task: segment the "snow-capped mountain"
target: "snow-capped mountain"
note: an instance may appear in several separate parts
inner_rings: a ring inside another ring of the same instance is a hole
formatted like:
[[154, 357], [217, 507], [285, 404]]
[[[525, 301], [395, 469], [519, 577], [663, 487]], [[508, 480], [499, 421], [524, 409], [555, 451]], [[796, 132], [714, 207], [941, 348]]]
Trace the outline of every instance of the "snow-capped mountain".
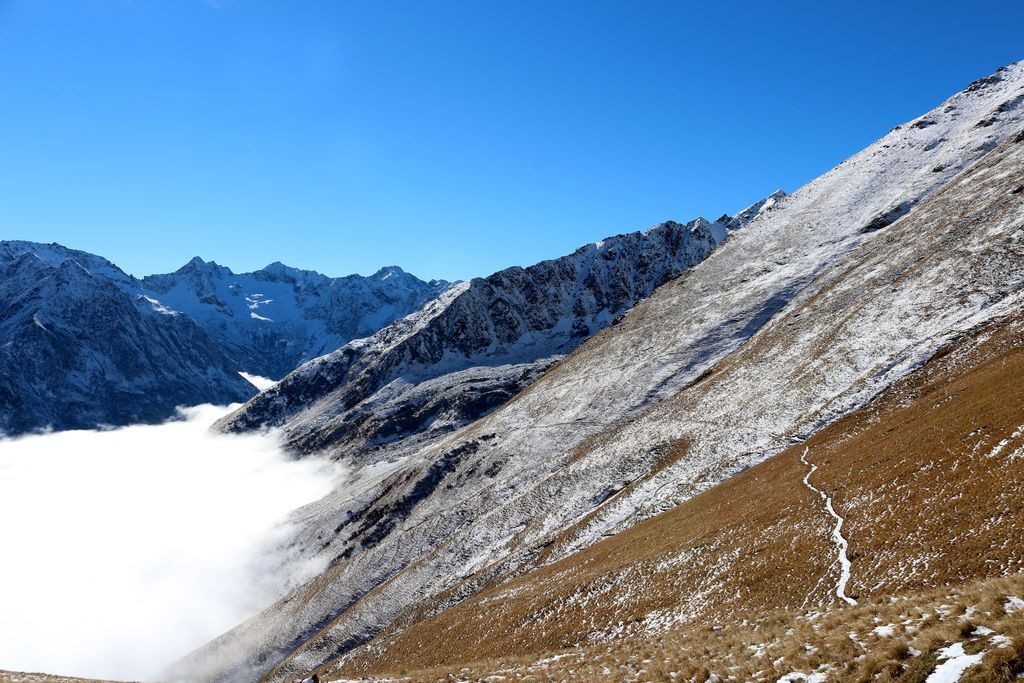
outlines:
[[395, 266], [383, 268], [369, 277], [354, 275], [334, 279], [315, 272], [288, 267], [278, 262], [253, 272], [237, 274], [223, 266], [196, 257], [174, 273], [148, 276], [142, 279], [140, 288], [163, 305], [188, 315], [220, 342], [245, 372], [277, 380], [305, 361], [335, 350], [350, 340], [370, 335], [389, 323], [418, 309], [448, 287], [449, 283], [441, 281], [424, 282]]
[[5, 370], [0, 382], [0, 431], [15, 433], [45, 428], [85, 428], [161, 420], [173, 416], [176, 406], [203, 403], [227, 404], [242, 401], [256, 393], [239, 372], [277, 379], [304, 360], [337, 348], [353, 337], [364, 336], [413, 311], [449, 286], [443, 282], [424, 282], [392, 266], [372, 275], [335, 278], [274, 263], [255, 273], [237, 274], [222, 266], [196, 258], [174, 273], [137, 279], [102, 257], [54, 244], [8, 241], [0, 243], [0, 360]]
[[524, 268], [515, 267], [456, 285], [421, 310], [386, 327], [369, 338], [355, 340], [334, 352], [305, 364], [223, 421], [223, 429], [237, 431], [270, 425], [286, 427], [287, 439], [294, 448], [306, 452], [330, 447], [337, 455], [348, 453], [360, 457], [389, 445], [406, 450], [485, 415], [511, 398], [590, 335], [613, 324], [618, 317], [663, 284], [705, 259], [730, 232], [740, 229], [760, 211], [772, 206], [785, 195], [778, 191], [735, 217], [725, 216], [713, 224], [700, 218], [685, 224], [667, 222], [639, 232], [615, 236], [585, 246], [566, 256]]
[[[1024, 62], [977, 81], [927, 114], [895, 129], [871, 146], [758, 214], [704, 260], [660, 287], [614, 324], [595, 334], [496, 411], [451, 434], [411, 446], [367, 443], [401, 457], [354, 469], [352, 481], [303, 511], [294, 547], [301, 557], [318, 558], [329, 566], [324, 573], [203, 649], [187, 664], [206, 679], [290, 681], [327, 667], [390, 627], [393, 635], [496, 584], [589, 547], [606, 535], [624, 531], [810, 436], [868, 403], [954, 340], [1023, 306]], [[473, 288], [469, 282], [397, 325], [301, 368], [273, 390], [258, 396], [226, 425], [232, 429], [284, 423], [299, 448], [335, 444], [348, 430], [344, 415], [362, 400], [421, 380], [408, 372], [495, 350], [531, 348], [516, 323], [494, 327], [506, 309], [488, 299], [450, 320], [476, 321], [475, 326], [421, 336]], [[551, 330], [573, 330], [554, 315]], [[446, 341], [466, 334], [465, 347]], [[349, 399], [338, 412], [329, 403]]]
[[158, 421], [172, 417], [176, 406], [243, 401], [254, 393], [254, 388], [238, 374], [236, 365], [206, 333], [189, 318], [162, 311], [141, 295], [132, 296], [123, 289], [132, 279], [103, 258], [55, 246], [0, 242], [0, 432], [15, 433], [47, 428], [68, 429]]

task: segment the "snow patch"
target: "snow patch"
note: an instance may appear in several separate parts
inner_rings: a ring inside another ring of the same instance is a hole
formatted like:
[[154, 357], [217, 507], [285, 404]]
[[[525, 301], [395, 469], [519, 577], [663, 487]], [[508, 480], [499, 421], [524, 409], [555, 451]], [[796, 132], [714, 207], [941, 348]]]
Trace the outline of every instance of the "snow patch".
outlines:
[[178, 315], [178, 312], [164, 305], [158, 300], [145, 295], [140, 295], [140, 298], [150, 304], [151, 307], [154, 312], [164, 315], [174, 316]]
[[986, 652], [969, 655], [965, 653], [962, 643], [956, 643], [938, 651], [939, 660], [946, 659], [926, 678], [926, 683], [956, 683], [967, 669], [981, 662]]
[[238, 374], [248, 381], [260, 391], [264, 391], [276, 385], [277, 381], [258, 375], [240, 371]]
[[1002, 440], [994, 446], [988, 455], [989, 458], [995, 457], [999, 455], [1007, 445], [1008, 445], [1014, 440], [1024, 435], [1024, 425], [1020, 425], [1009, 437]]
[[797, 681], [804, 681], [807, 683], [824, 683], [827, 679], [827, 672], [818, 672], [809, 674], [801, 672], [793, 672], [779, 678], [777, 683], [794, 683]]

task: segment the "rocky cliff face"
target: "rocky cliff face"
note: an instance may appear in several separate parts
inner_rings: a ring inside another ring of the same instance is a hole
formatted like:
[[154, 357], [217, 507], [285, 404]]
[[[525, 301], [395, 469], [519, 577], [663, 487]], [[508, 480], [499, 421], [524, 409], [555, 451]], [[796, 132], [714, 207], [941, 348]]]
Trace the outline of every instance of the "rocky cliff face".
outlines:
[[[575, 552], [679, 503], [850, 413], [923, 363], [950, 341], [1001, 315], [1020, 311], [1024, 166], [1024, 65], [1017, 63], [971, 85], [924, 116], [898, 127], [876, 143], [764, 211], [698, 265], [662, 286], [614, 325], [593, 336], [501, 408], [456, 433], [408, 451], [402, 459], [355, 471], [352, 481], [306, 511], [294, 547], [300, 556], [319, 557], [330, 565], [323, 574], [197, 653], [191, 670], [206, 679], [291, 681], [360, 646], [390, 625], [394, 634], [424, 615], [437, 613], [497, 582]], [[320, 400], [340, 387], [408, 381], [376, 374], [361, 349], [348, 345], [348, 358], [332, 357], [333, 375], [306, 365], [308, 395], [265, 394], [249, 406], [266, 405], [268, 422], [278, 417], [287, 428], [321, 412]], [[452, 292], [430, 317], [410, 319], [389, 338], [394, 349], [439, 318], [460, 293]], [[413, 342], [397, 357], [445, 360], [444, 350]]]
[[667, 222], [645, 231], [616, 236], [582, 247], [570, 255], [524, 268], [512, 268], [455, 286], [420, 311], [303, 366], [223, 421], [222, 429], [233, 431], [284, 425], [290, 446], [305, 452], [330, 448], [336, 453], [364, 457], [389, 444], [405, 450], [490, 413], [538, 377], [548, 367], [594, 333], [613, 324], [616, 319], [658, 287], [704, 260], [726, 236], [785, 195], [777, 192], [733, 219], [727, 216], [713, 224], [701, 218], [685, 224]]

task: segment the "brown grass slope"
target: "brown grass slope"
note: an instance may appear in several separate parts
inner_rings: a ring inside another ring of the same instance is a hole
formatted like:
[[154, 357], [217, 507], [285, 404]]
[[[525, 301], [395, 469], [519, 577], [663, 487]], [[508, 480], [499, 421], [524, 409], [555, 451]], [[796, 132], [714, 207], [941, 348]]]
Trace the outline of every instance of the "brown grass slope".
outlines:
[[[647, 478], [597, 511], [592, 520], [577, 530], [583, 540], [597, 531], [620, 531], [636, 520], [664, 510], [783, 448], [791, 436], [811, 434], [863, 403], [944, 343], [953, 330], [964, 329], [987, 310], [1019, 306], [1024, 270], [1024, 133], [1019, 133], [922, 203], [901, 220], [879, 232], [811, 282], [794, 301], [748, 341], [706, 373], [702, 381], [651, 407], [634, 419], [591, 440], [595, 460], [603, 460], [611, 453], [627, 459], [655, 438], [664, 439], [663, 448], [684, 440], [693, 455]], [[567, 535], [551, 548], [555, 555], [582, 547], [574, 535]]]
[[865, 408], [773, 458], [651, 520], [574, 555], [490, 590], [397, 633], [386, 633], [343, 667], [345, 674], [378, 673], [556, 651], [608, 643], [644, 643], [665, 633], [696, 633], [716, 625], [754, 621], [779, 610], [794, 611], [836, 607], [837, 554], [829, 536], [833, 525], [819, 498], [802, 483], [807, 470], [798, 457], [807, 446], [810, 461], [819, 466], [811, 482], [831, 495], [850, 544], [852, 568], [851, 594], [861, 601], [885, 603], [892, 594], [925, 594], [931, 590], [1020, 573], [1024, 568], [1024, 317], [987, 326], [949, 348]]
[[961, 683], [1012, 683], [1024, 674], [1024, 612], [1013, 609], [1013, 600], [1024, 594], [1024, 574], [1011, 577], [984, 580], [957, 587], [915, 592], [861, 604], [855, 607], [823, 611], [773, 611], [755, 618], [704, 628], [685, 628], [646, 638], [628, 637], [610, 643], [536, 655], [526, 654], [465, 663], [457, 666], [414, 669], [383, 676], [323, 677], [324, 681], [430, 682], [465, 681], [694, 681], [828, 681], [921, 683], [946, 659], [944, 650], [955, 643], [981, 660], [963, 672]]

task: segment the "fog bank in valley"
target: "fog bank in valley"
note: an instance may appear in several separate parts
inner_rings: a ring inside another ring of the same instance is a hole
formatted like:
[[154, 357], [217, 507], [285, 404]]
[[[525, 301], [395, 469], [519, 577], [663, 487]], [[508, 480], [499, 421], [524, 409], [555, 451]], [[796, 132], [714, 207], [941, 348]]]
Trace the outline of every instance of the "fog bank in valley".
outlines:
[[277, 543], [288, 531], [281, 523], [289, 512], [326, 494], [340, 472], [315, 459], [288, 460], [273, 434], [228, 436], [209, 433], [208, 426], [227, 411], [224, 407], [202, 406], [182, 410], [182, 419], [155, 426], [134, 426], [107, 431], [74, 431], [0, 440], [0, 606], [0, 669], [39, 671], [80, 676], [154, 679], [163, 667], [269, 604], [282, 585], [315, 568], [286, 563]]

